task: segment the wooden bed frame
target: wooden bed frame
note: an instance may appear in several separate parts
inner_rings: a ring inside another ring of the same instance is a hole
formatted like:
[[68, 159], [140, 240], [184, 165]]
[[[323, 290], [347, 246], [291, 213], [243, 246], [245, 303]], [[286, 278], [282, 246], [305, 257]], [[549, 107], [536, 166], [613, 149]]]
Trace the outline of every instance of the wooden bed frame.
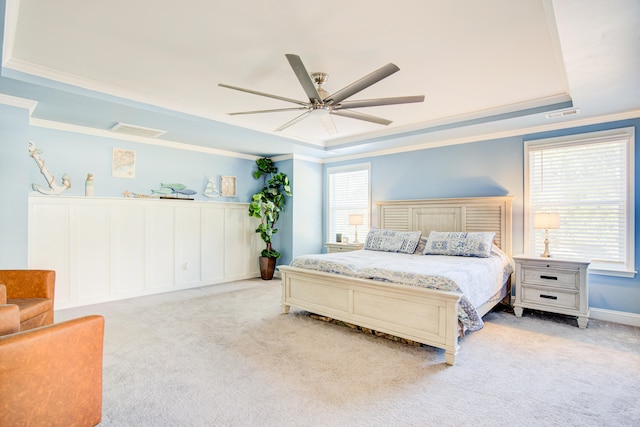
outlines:
[[[278, 266], [282, 276], [282, 305], [284, 313], [288, 313], [291, 306], [332, 318], [443, 349], [447, 365], [453, 365], [459, 348], [458, 303], [461, 297], [460, 293], [408, 286], [387, 282], [357, 278], [287, 266]], [[457, 198], [376, 202], [379, 228], [403, 231], [420, 230], [425, 237], [432, 231], [496, 231], [494, 243], [511, 257], [512, 226], [511, 222], [513, 197], [499, 197]], [[477, 309], [482, 317], [501, 300], [499, 298]]]

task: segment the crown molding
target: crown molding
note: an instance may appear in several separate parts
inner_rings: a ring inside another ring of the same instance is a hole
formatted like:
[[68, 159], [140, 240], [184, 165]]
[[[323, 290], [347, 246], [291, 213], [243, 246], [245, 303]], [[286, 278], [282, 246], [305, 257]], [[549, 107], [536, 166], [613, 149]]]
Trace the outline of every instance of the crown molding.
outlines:
[[38, 103], [35, 101], [23, 98], [2, 94], [0, 92], [0, 104], [2, 104], [14, 107], [26, 109], [29, 111], [29, 116], [31, 117]]
[[580, 119], [557, 123], [529, 127], [500, 132], [495, 132], [470, 136], [469, 137], [446, 139], [418, 144], [383, 150], [377, 150], [369, 152], [323, 159], [323, 163], [327, 164], [371, 157], [375, 157], [447, 146], [498, 139], [521, 136], [550, 131], [581, 127], [591, 125], [624, 120], [640, 118], [640, 110], [632, 110], [625, 112], [617, 113], [609, 115]]
[[218, 149], [199, 146], [182, 142], [123, 134], [116, 133], [106, 130], [93, 128], [34, 118], [31, 118], [30, 125], [32, 126], [63, 131], [113, 139], [135, 142], [152, 145], [204, 153], [217, 155], [227, 157], [244, 159], [254, 161], [261, 157], [258, 156]]

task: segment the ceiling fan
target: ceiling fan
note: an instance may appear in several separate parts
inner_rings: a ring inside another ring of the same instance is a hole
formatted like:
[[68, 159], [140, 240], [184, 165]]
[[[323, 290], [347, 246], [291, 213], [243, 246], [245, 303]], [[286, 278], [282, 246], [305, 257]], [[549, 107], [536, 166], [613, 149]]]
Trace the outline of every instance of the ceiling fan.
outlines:
[[337, 129], [330, 115], [334, 115], [361, 120], [382, 125], [389, 125], [392, 121], [379, 117], [355, 111], [353, 109], [368, 107], [420, 102], [424, 102], [424, 95], [379, 98], [362, 100], [346, 100], [346, 99], [398, 71], [400, 70], [395, 64], [389, 63], [334, 93], [330, 94], [321, 86], [328, 80], [328, 74], [322, 72], [308, 73], [300, 57], [291, 53], [285, 55], [310, 101], [303, 101], [221, 83], [217, 84], [222, 87], [293, 103], [300, 106], [296, 107], [227, 113], [231, 115], [239, 115], [300, 110], [301, 114], [279, 127], [274, 131], [281, 131], [311, 115], [319, 115], [325, 127], [330, 134], [337, 134]]

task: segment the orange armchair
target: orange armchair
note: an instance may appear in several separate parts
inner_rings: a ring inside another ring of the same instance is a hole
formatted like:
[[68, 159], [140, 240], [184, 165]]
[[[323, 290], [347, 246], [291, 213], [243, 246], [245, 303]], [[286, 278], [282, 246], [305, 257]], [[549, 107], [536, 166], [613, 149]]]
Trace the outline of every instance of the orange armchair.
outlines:
[[0, 270], [0, 283], [6, 286], [6, 301], [2, 301], [2, 295], [0, 295], [0, 304], [13, 304], [19, 306], [20, 320], [20, 330], [26, 330], [38, 327], [53, 324], [54, 318], [55, 271], [49, 270]]
[[[0, 336], [0, 426], [35, 425], [68, 426], [95, 426], [102, 421], [102, 377], [104, 321], [102, 316], [92, 315], [30, 330]], [[19, 319], [17, 310], [2, 310], [3, 307], [16, 307], [11, 305], [0, 306], [0, 325], [13, 323], [14, 330], [18, 327]]]

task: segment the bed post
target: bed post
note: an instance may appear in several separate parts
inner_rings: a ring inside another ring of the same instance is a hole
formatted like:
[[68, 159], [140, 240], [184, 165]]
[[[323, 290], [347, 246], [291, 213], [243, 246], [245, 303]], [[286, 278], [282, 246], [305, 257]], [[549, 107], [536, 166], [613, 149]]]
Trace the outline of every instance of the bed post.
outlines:
[[459, 326], [458, 313], [458, 307], [460, 296], [458, 296], [453, 300], [449, 299], [446, 304], [446, 328], [447, 330], [445, 336], [446, 337], [445, 344], [445, 360], [447, 365], [454, 366], [459, 347], [458, 340], [458, 330]]
[[286, 272], [280, 270], [281, 276], [282, 298], [281, 302], [282, 312], [284, 314], [288, 314], [290, 310], [290, 305], [286, 304], [286, 291], [287, 293], [286, 284], [287, 276]]

